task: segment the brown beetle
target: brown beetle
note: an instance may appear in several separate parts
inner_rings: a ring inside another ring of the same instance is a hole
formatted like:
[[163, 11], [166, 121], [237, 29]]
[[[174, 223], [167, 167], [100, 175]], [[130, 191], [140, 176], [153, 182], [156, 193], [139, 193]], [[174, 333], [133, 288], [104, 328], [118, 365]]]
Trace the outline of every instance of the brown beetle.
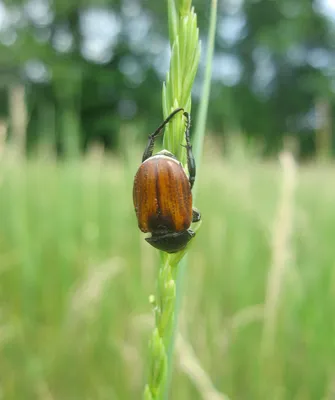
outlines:
[[135, 177], [133, 191], [133, 199], [139, 228], [143, 232], [150, 232], [152, 236], [146, 239], [154, 248], [170, 253], [175, 253], [185, 248], [188, 243], [196, 234], [189, 228], [192, 222], [200, 221], [200, 213], [192, 207], [192, 188], [195, 180], [196, 168], [189, 135], [190, 129], [190, 118], [187, 112], [182, 113], [186, 119], [186, 128], [185, 132], [188, 169], [190, 175], [188, 178], [182, 165], [173, 154], [165, 149], [153, 156], [154, 141], [161, 133], [166, 124], [179, 112], [184, 111], [181, 107], [171, 113], [149, 138], [146, 148], [143, 154], [142, 163], [137, 172]]

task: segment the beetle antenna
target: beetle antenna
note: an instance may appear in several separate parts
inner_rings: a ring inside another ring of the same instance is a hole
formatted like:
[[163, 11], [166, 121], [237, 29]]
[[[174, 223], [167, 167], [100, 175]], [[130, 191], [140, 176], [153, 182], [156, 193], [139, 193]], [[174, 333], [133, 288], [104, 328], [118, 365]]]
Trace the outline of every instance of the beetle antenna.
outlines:
[[149, 135], [148, 142], [145, 150], [143, 154], [142, 161], [143, 162], [147, 159], [152, 156], [155, 140], [158, 136], [162, 133], [163, 129], [175, 115], [176, 114], [181, 111], [185, 111], [184, 110], [183, 108], [176, 108], [162, 123], [153, 133]]

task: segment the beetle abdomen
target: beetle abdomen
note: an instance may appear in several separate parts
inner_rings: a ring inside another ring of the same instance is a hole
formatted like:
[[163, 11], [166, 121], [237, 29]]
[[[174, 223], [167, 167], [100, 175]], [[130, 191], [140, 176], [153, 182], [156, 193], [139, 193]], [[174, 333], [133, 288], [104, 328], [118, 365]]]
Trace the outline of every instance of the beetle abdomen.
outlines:
[[192, 195], [189, 182], [184, 170], [179, 162], [170, 157], [159, 155], [150, 158], [143, 163], [138, 170], [135, 178], [133, 192], [133, 199], [139, 226], [142, 232], [163, 232], [170, 231], [179, 232], [188, 229], [192, 220]]

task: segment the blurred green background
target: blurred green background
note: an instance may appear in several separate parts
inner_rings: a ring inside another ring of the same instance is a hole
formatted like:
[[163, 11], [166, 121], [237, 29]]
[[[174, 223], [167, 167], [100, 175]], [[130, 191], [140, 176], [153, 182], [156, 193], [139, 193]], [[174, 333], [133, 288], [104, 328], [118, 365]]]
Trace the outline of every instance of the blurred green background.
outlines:
[[[157, 252], [147, 244], [137, 227], [132, 201], [132, 185], [147, 135], [162, 121], [161, 88], [169, 63], [166, 3], [152, 0], [0, 1], [0, 400], [140, 399], [146, 377], [147, 344], [153, 319], [147, 296], [154, 292], [159, 261]], [[254, 0], [219, 0], [217, 35], [203, 164], [198, 179], [197, 207], [202, 211], [203, 224], [190, 250], [170, 399], [331, 400], [335, 398], [335, 253], [333, 240], [335, 233], [334, 143], [333, 134], [335, 87], [335, 6], [331, 0]], [[209, 12], [208, 1], [195, 1], [203, 47], [202, 60], [193, 91], [193, 119], [197, 111], [203, 76]]]

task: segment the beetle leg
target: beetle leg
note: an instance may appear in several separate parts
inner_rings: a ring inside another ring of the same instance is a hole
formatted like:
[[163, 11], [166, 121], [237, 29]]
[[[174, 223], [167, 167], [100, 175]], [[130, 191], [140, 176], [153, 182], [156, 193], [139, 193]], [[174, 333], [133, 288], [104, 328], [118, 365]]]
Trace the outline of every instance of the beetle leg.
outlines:
[[174, 117], [174, 115], [181, 111], [185, 111], [184, 110], [183, 108], [177, 108], [172, 112], [154, 132], [150, 135], [149, 136], [147, 145], [143, 154], [142, 161], [143, 162], [147, 159], [151, 157], [153, 153], [154, 144], [155, 140], [161, 133], [166, 124]]
[[193, 238], [197, 235], [196, 234], [192, 229], [188, 229], [187, 231], [189, 236], [192, 238]]
[[187, 154], [187, 160], [189, 175], [189, 182], [192, 190], [195, 181], [196, 173], [196, 168], [195, 159], [192, 150], [192, 145], [190, 141], [190, 131], [191, 121], [190, 116], [188, 112], [184, 112], [183, 116], [184, 115], [186, 119], [186, 128], [185, 132], [186, 146], [183, 146], [186, 148]]
[[193, 208], [192, 211], [192, 223], [199, 222], [201, 219], [201, 213], [195, 208]]

